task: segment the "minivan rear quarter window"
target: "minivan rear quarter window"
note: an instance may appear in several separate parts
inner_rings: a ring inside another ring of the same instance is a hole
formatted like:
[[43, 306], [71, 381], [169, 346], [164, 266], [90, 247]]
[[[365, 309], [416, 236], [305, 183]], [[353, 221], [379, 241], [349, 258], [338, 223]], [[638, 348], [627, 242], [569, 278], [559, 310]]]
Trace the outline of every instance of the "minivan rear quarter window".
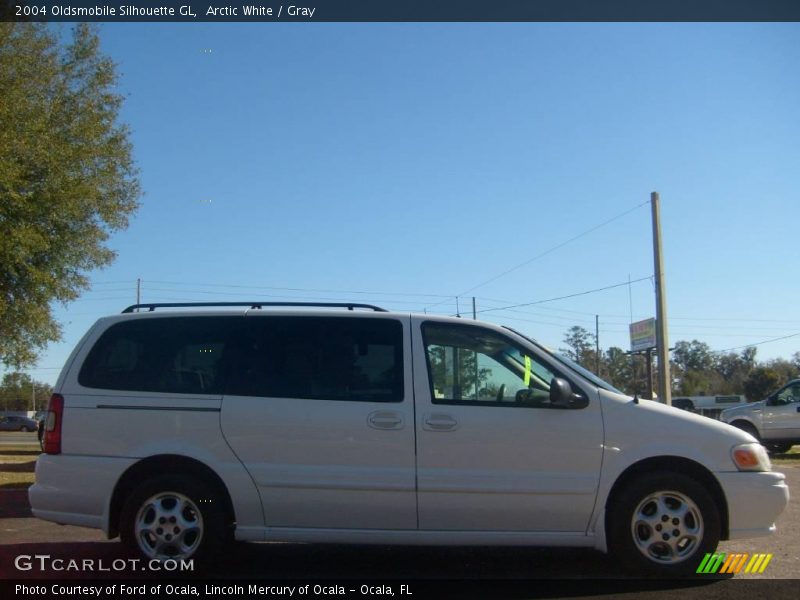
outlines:
[[79, 374], [78, 381], [83, 387], [130, 391], [197, 394], [222, 394], [224, 389], [222, 362], [227, 345], [233, 334], [235, 322], [241, 322], [242, 317], [162, 317], [131, 320], [115, 324], [105, 331], [90, 352]]

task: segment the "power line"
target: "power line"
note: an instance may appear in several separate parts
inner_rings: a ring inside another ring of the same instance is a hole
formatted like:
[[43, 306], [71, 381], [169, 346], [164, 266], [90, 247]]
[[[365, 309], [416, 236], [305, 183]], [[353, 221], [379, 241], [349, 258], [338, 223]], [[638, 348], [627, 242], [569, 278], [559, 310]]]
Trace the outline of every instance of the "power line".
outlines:
[[670, 317], [671, 320], [707, 321], [729, 321], [752, 322], [788, 323], [800, 323], [800, 321], [796, 320], [766, 319], [738, 318], [740, 317], [724, 318], [696, 317]]
[[[353, 294], [380, 296], [378, 295], [391, 296], [418, 297], [442, 298], [451, 299], [454, 295], [422, 293], [396, 292], [386, 292], [355, 290], [346, 290], [326, 289], [304, 288], [280, 287], [270, 286], [249, 286], [233, 284], [224, 284], [193, 282], [182, 282], [155, 280], [143, 280], [143, 283], [151, 283], [184, 286], [190, 285], [196, 286], [248, 289], [299, 292], [322, 293]], [[176, 291], [185, 291], [183, 290], [173, 290]]]
[[[477, 289], [525, 266], [589, 234], [625, 216], [646, 205], [650, 204], [649, 200], [629, 209], [593, 227], [582, 232], [575, 236], [544, 251], [539, 254], [476, 285], [460, 293], [456, 296], [464, 296]], [[428, 309], [438, 304], [433, 304], [424, 308]]]
[[[357, 294], [363, 295], [442, 298], [446, 301], [437, 304], [456, 304], [456, 296], [448, 294], [367, 291], [361, 290], [344, 290], [266, 286], [252, 286], [233, 284], [228, 284], [148, 280], [148, 282], [180, 286], [194, 285], [207, 287], [286, 291], [316, 293]], [[741, 329], [741, 323], [750, 322], [754, 323], [797, 324], [800, 320], [792, 319], [774, 319], [735, 317], [727, 318], [702, 316], [686, 317], [677, 316], [670, 319], [675, 321], [718, 322], [736, 323], [730, 326], [699, 325], [688, 325], [694, 328], [711, 329]], [[491, 310], [505, 310], [538, 316], [545, 316], [538, 313], [527, 311], [515, 311], [510, 307], [519, 307], [532, 304], [486, 297], [476, 297], [480, 304], [484, 304], [488, 302], [499, 303], [504, 306], [490, 307]], [[249, 296], [249, 294], [219, 291], [154, 288], [148, 287], [152, 291], [162, 291], [216, 295]], [[539, 306], [544, 310], [585, 316], [588, 318], [575, 320], [588, 322], [593, 321], [596, 311], [581, 311], [549, 306]], [[599, 314], [605, 321], [612, 320], [612, 324], [626, 324], [630, 321], [628, 315], [606, 314]], [[128, 299], [128, 296], [87, 297], [83, 296], [70, 302], [100, 301]], [[131, 291], [135, 288], [131, 287], [96, 290], [88, 290], [86, 294], [108, 292]], [[386, 302], [397, 304], [417, 304], [408, 300], [387, 299]], [[91, 282], [97, 284], [116, 285], [130, 282], [124, 281]], [[339, 299], [317, 297], [309, 298], [297, 295], [301, 299], [330, 300]], [[272, 295], [267, 297], [283, 298], [296, 298], [290, 295], [278, 296]], [[566, 320], [570, 317], [552, 315], [553, 318]], [[488, 312], [488, 308], [477, 312]], [[778, 328], [761, 328], [763, 330]]]
[[[220, 296], [253, 297], [257, 292], [244, 293], [240, 292], [210, 291], [168, 288], [148, 287], [147, 292], [162, 292], [213, 295]], [[285, 294], [280, 295], [270, 294], [266, 294], [259, 292], [259, 297], [272, 298], [278, 298], [280, 299], [287, 298], [303, 300], [326, 301], [339, 301], [342, 299], [338, 297], [307, 296], [307, 295], [302, 296]], [[394, 304], [405, 304], [418, 305], [418, 301], [404, 300], [377, 300], [381, 302], [390, 302]]]
[[[732, 317], [728, 318], [699, 316], [691, 317], [671, 317], [670, 320], [691, 321], [709, 321], [735, 323], [738, 325], [730, 325], [725, 328], [739, 328], [738, 323], [752, 322], [757, 323], [767, 323], [800, 324], [800, 320], [792, 319], [771, 319], [740, 317]], [[539, 309], [578, 315], [584, 315], [591, 318], [577, 320], [589, 321], [594, 322], [594, 316], [598, 314], [607, 321], [619, 319], [615, 324], [627, 324], [631, 321], [629, 315], [596, 313], [596, 311], [581, 311], [549, 306], [540, 306]], [[515, 304], [515, 301], [485, 297], [476, 297], [479, 303], [485, 304], [487, 302], [499, 303], [505, 306]], [[687, 324], [685, 326], [711, 328], [716, 326], [710, 325], [695, 325]], [[529, 311], [512, 311], [529, 314], [539, 314]], [[647, 318], [647, 315], [638, 315], [637, 318]], [[556, 318], [565, 319], [570, 318], [552, 315]]]
[[766, 340], [760, 342], [752, 343], [723, 350], [715, 351], [711, 352], [714, 354], [717, 354], [730, 352], [736, 350], [760, 345], [795, 337], [800, 336], [800, 332], [799, 332], [788, 335], [779, 337]]
[[636, 283], [651, 279], [652, 275], [634, 280], [611, 285], [600, 288], [593, 289], [558, 297], [502, 307], [484, 309], [476, 312], [482, 313], [534, 305], [586, 295], [629, 285], [631, 283]]

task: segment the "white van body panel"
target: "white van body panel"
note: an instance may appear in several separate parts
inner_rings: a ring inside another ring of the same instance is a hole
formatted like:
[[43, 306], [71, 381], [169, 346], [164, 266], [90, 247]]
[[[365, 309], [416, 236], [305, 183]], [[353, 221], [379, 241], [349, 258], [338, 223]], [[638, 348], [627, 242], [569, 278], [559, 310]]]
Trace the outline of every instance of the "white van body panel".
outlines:
[[[576, 372], [568, 372], [571, 381], [589, 401], [585, 408], [558, 410], [524, 407], [455, 406], [433, 402], [421, 326], [426, 321], [464, 325], [464, 320], [420, 315], [342, 311], [349, 318], [396, 319], [403, 325], [403, 399], [398, 402], [360, 402], [197, 394], [168, 394], [83, 388], [77, 380], [80, 368], [98, 338], [113, 324], [127, 320], [210, 315], [260, 319], [272, 316], [343, 315], [330, 311], [284, 310], [276, 311], [198, 311], [135, 313], [101, 319], [92, 327], [70, 356], [54, 391], [65, 399], [61, 454], [40, 456], [30, 498], [35, 516], [48, 520], [115, 531], [109, 508], [114, 489], [129, 468], [165, 455], [186, 457], [204, 465], [220, 478], [232, 501], [238, 540], [428, 544], [503, 544], [585, 546], [606, 550], [605, 516], [609, 494], [626, 469], [648, 459], [670, 457], [693, 461], [713, 475], [724, 495], [732, 538], [769, 534], [789, 498], [782, 473], [739, 473], [729, 455], [736, 444], [754, 442], [752, 437], [733, 427], [655, 403], [633, 400], [598, 387]], [[506, 337], [546, 363], [555, 360], [535, 344], [498, 326], [482, 323], [478, 326]]]
[[[476, 530], [554, 532], [585, 534], [595, 501], [601, 471], [603, 426], [600, 404], [595, 388], [584, 389], [590, 399], [588, 407], [579, 410], [551, 410], [511, 406], [481, 406], [434, 404], [428, 379], [425, 375], [416, 379], [418, 496], [420, 529], [465, 531]], [[421, 326], [427, 319], [414, 318], [415, 373], [427, 373]], [[426, 426], [429, 420], [455, 423], [451, 429], [437, 429]], [[493, 329], [507, 338], [508, 332]]]
[[[414, 413], [409, 326], [407, 317], [403, 319], [391, 318], [403, 327], [404, 397], [401, 402], [372, 402], [287, 398], [266, 398], [226, 395], [222, 405], [221, 426], [227, 442], [251, 475], [260, 494], [267, 527], [413, 530], [417, 528], [416, 483], [414, 444]], [[274, 318], [275, 313], [260, 315], [253, 312], [246, 319], [259, 320]], [[365, 316], [358, 312], [358, 318], [386, 319], [380, 314]]]

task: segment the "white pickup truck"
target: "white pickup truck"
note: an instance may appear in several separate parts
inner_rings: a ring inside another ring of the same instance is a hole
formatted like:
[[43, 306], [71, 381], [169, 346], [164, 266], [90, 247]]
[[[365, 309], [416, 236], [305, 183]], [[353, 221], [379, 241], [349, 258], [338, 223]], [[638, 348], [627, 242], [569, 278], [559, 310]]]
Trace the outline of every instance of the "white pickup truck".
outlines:
[[795, 444], [800, 444], [800, 379], [794, 379], [762, 401], [723, 410], [720, 416], [720, 420], [746, 431], [754, 436], [767, 448], [770, 453], [785, 453]]
[[721, 414], [724, 409], [737, 405], [748, 404], [744, 395], [700, 395], [696, 396], [672, 397], [672, 406], [708, 417], [715, 419], [719, 419]]

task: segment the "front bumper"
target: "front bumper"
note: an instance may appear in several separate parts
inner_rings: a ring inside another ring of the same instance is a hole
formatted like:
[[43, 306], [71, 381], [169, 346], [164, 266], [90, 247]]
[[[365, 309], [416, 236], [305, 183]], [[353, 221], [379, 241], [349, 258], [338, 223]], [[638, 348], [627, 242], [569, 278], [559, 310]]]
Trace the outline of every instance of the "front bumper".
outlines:
[[716, 474], [725, 494], [728, 504], [729, 540], [766, 536], [775, 531], [775, 521], [788, 505], [789, 497], [789, 490], [783, 473], [769, 472], [728, 472]]

